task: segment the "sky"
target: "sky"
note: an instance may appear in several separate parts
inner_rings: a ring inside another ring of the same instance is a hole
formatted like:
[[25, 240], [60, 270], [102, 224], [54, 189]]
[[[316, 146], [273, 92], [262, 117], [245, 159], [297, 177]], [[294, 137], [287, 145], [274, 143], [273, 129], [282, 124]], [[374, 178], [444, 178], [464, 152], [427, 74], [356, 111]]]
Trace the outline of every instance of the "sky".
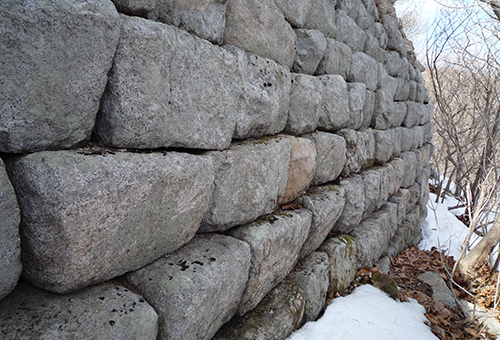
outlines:
[[[425, 324], [425, 309], [411, 298], [409, 302], [397, 302], [374, 286], [364, 285], [355, 289], [353, 293], [347, 296], [334, 299], [320, 319], [314, 322], [308, 322], [303, 327], [292, 334], [287, 340], [368, 340], [434, 340], [438, 339]], [[442, 203], [434, 203], [436, 195], [430, 194], [428, 205], [428, 215], [422, 227], [423, 239], [418, 248], [429, 250], [433, 247], [448, 250], [450, 255], [458, 258], [460, 251], [460, 246], [467, 233], [467, 227], [451, 213], [448, 208], [456, 205], [457, 201], [452, 198], [448, 198]]]

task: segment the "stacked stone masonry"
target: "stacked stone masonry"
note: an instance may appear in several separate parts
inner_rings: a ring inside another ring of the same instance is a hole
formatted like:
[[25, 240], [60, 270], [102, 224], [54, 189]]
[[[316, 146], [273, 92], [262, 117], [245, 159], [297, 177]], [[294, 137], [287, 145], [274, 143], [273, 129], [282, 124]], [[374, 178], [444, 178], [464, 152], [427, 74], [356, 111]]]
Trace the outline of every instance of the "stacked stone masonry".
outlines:
[[284, 339], [305, 322], [317, 319], [329, 292], [346, 289], [360, 266], [372, 266], [384, 255], [394, 256], [406, 247], [417, 244], [421, 237], [420, 225], [427, 214], [429, 159], [432, 153], [433, 113], [420, 66], [399, 27], [390, 0], [151, 0], [41, 1], [4, 0], [0, 5], [1, 102], [0, 129], [0, 339]]

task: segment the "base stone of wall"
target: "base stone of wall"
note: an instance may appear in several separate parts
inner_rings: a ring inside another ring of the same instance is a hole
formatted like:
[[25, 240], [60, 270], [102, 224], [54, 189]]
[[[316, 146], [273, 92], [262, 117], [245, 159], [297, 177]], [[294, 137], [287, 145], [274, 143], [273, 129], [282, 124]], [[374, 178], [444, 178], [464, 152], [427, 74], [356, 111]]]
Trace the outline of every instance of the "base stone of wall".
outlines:
[[153, 308], [140, 296], [119, 285], [107, 283], [92, 287], [67, 295], [60, 295], [43, 291], [21, 281], [13, 292], [7, 297], [0, 301], [0, 336], [5, 340], [60, 339], [132, 339], [157, 340], [158, 316]]
[[47, 151], [10, 159], [6, 164], [20, 204], [22, 220], [20, 230], [23, 242], [23, 277], [37, 286], [53, 292], [65, 293], [107, 280], [143, 266], [168, 252], [174, 251], [186, 243], [195, 235], [208, 204], [214, 181], [213, 166], [210, 158], [182, 153], [166, 153], [138, 154], [123, 152], [96, 154], [74, 151]]
[[342, 235], [325, 240], [319, 249], [319, 250], [327, 253], [329, 261], [329, 290], [336, 292], [343, 292], [354, 279], [356, 274], [357, 250], [356, 240], [352, 237], [348, 235]]
[[3, 161], [0, 158], [0, 235], [3, 235], [0, 239], [0, 273], [0, 300], [13, 290], [16, 285], [21, 274], [22, 267], [21, 260], [21, 247], [19, 235], [20, 212], [14, 190], [6, 172]]
[[159, 315], [159, 340], [177, 339], [194, 340], [210, 340], [220, 327], [231, 319], [235, 314], [247, 282], [250, 265], [250, 246], [246, 243], [231, 237], [213, 234], [209, 235], [197, 236], [180, 250], [159, 259], [153, 263], [125, 276], [129, 281], [155, 309]]
[[243, 316], [234, 318], [219, 330], [213, 338], [213, 340], [266, 340], [270, 339], [285, 340], [300, 324], [304, 314], [306, 302], [304, 290], [297, 284], [290, 280], [285, 280], [271, 291], [254, 309]]

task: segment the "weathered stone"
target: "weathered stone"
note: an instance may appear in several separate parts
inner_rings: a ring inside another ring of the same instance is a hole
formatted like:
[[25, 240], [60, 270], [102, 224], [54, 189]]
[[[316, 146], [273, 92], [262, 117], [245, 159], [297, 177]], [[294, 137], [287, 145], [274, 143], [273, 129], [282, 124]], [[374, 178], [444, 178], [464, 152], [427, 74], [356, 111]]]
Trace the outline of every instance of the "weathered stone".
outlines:
[[396, 171], [390, 164], [386, 164], [380, 167], [381, 176], [380, 193], [378, 204], [376, 208], [380, 208], [395, 191], [396, 193]]
[[364, 184], [361, 176], [355, 175], [340, 182], [340, 186], [344, 188], [346, 195], [346, 200], [343, 211], [341, 216], [332, 229], [332, 231], [344, 233], [348, 233], [356, 227], [362, 219], [365, 208], [365, 197]]
[[255, 309], [249, 312], [242, 317], [235, 317], [218, 331], [212, 340], [266, 340], [270, 339], [285, 340], [294, 330], [300, 326], [304, 314], [306, 302], [306, 296], [304, 290], [297, 284], [290, 280], [285, 280], [270, 292]]
[[336, 7], [337, 10], [343, 10], [348, 16], [354, 20], [358, 17], [359, 11], [359, 6], [362, 3], [357, 0], [337, 0]]
[[366, 31], [374, 23], [374, 19], [372, 15], [368, 12], [367, 8], [360, 2], [357, 2], [357, 11], [358, 11], [357, 15], [355, 19], [357, 25], [361, 28]]
[[383, 24], [387, 34], [387, 49], [397, 51], [401, 55], [406, 55], [406, 50], [402, 35], [398, 27], [398, 20], [394, 17], [387, 15], [384, 18]]
[[392, 133], [388, 130], [373, 130], [373, 134], [375, 142], [375, 162], [382, 164], [388, 162], [391, 158], [393, 154], [394, 149], [392, 139]]
[[364, 110], [366, 98], [366, 85], [362, 83], [348, 83], [349, 94], [349, 98], [350, 118], [348, 122], [346, 128], [356, 130], [360, 129], [363, 124], [364, 118]]
[[424, 143], [428, 143], [431, 142], [435, 131], [434, 129], [434, 125], [432, 121], [431, 121], [423, 125], [423, 133], [424, 131], [423, 137], [423, 141]]
[[455, 297], [448, 287], [445, 281], [441, 277], [439, 272], [435, 271], [428, 271], [418, 276], [417, 278], [425, 282], [431, 286], [433, 291], [432, 298], [433, 300], [440, 301], [445, 305], [450, 308], [457, 308]]
[[19, 234], [20, 212], [14, 190], [8, 177], [2, 159], [0, 159], [0, 233], [2, 236], [0, 239], [0, 273], [0, 300], [13, 290], [21, 274], [22, 267], [21, 260], [21, 248]]
[[372, 118], [373, 118], [375, 103], [375, 93], [372, 91], [367, 90], [366, 93], [365, 101], [365, 105], [363, 109], [363, 117], [362, 128], [368, 128], [371, 124]]
[[347, 159], [343, 170], [342, 175], [346, 176], [350, 173], [357, 173], [363, 169], [372, 166], [375, 160], [375, 142], [373, 134], [373, 130], [369, 129], [358, 131], [343, 129], [339, 133], [346, 141], [346, 153]]
[[60, 295], [48, 292], [35, 288], [24, 282], [20, 282], [14, 291], [0, 302], [0, 332], [3, 340], [56, 339], [134, 339], [155, 340], [157, 336], [158, 322], [158, 317], [154, 309], [141, 297], [120, 286], [108, 283], [91, 287], [69, 295]]
[[389, 163], [390, 167], [391, 165], [395, 171], [395, 185], [394, 187], [396, 192], [401, 186], [404, 178], [405, 166], [403, 159], [399, 158], [393, 158]]
[[406, 210], [408, 205], [408, 201], [409, 197], [408, 192], [406, 189], [399, 189], [396, 193], [389, 197], [388, 201], [397, 205], [397, 225], [399, 225], [403, 222], [406, 217]]
[[360, 28], [352, 18], [347, 15], [345, 11], [341, 10], [336, 10], [335, 14], [336, 32], [336, 39], [342, 42], [350, 47], [354, 52], [363, 51], [364, 46], [366, 37], [365, 33], [362, 28]]
[[364, 188], [364, 207], [363, 218], [367, 218], [378, 208], [379, 202], [380, 193], [381, 177], [381, 172], [377, 169], [368, 169], [367, 171], [363, 171], [361, 175], [362, 177]]
[[329, 259], [327, 253], [323, 252], [314, 252], [298, 263], [298, 271], [295, 271], [290, 274], [290, 278], [304, 290], [306, 299], [305, 306], [305, 310], [302, 322], [315, 321], [325, 304], [329, 285]]
[[387, 129], [394, 125], [395, 115], [395, 108], [393, 100], [393, 96], [388, 92], [383, 90], [384, 89], [380, 89], [375, 92], [375, 98], [374, 113], [372, 119], [371, 126], [376, 129], [383, 130]]
[[114, 4], [119, 12], [123, 13], [128, 15], [143, 16], [150, 12], [156, 7], [157, 1], [155, 0], [111, 0]]
[[106, 145], [122, 148], [140, 148], [179, 147], [209, 149], [223, 149], [229, 147], [236, 122], [238, 86], [236, 68], [236, 59], [228, 52], [188, 33], [171, 26], [136, 17], [122, 16], [121, 37], [107, 87], [101, 102], [101, 109], [97, 118], [95, 133], [97, 140]]
[[412, 149], [416, 149], [421, 147], [423, 145], [424, 141], [425, 128], [422, 126], [415, 126], [410, 129], [413, 130], [414, 140], [414, 141], [412, 145]]
[[385, 56], [383, 64], [389, 75], [394, 77], [405, 78], [410, 66], [407, 60], [403, 58], [401, 58], [399, 52], [391, 51], [385, 51]]
[[[387, 34], [383, 25], [379, 22], [375, 22], [373, 26], [373, 33], [379, 42], [380, 46], [383, 50], [385, 50], [387, 46], [387, 38], [388, 40]], [[377, 15], [377, 19], [375, 20], [378, 20], [378, 12]], [[367, 0], [365, 1], [369, 1], [371, 0]]]
[[416, 176], [417, 160], [416, 156], [414, 152], [408, 151], [409, 152], [404, 152], [401, 154], [401, 158], [403, 159], [405, 166], [404, 176], [403, 181], [401, 185], [403, 188], [406, 188], [413, 184], [415, 180]]
[[408, 82], [401, 78], [397, 78], [398, 80], [398, 87], [394, 97], [395, 102], [396, 101], [405, 101], [409, 100], [410, 92], [410, 87], [409, 82]]
[[409, 86], [409, 91], [408, 100], [411, 101], [415, 101], [416, 95], [417, 84], [415, 81], [411, 80], [408, 82]]
[[231, 237], [214, 234], [197, 236], [189, 243], [177, 251], [161, 258], [149, 265], [126, 275], [128, 280], [156, 310], [159, 315], [159, 330], [158, 339], [162, 340], [173, 339], [198, 339], [208, 340], [212, 338], [219, 328], [234, 316], [247, 282], [251, 257], [250, 246], [246, 243]]
[[413, 147], [414, 142], [415, 138], [414, 132], [412, 129], [406, 128], [399, 128], [399, 129], [401, 133], [401, 151], [403, 152], [411, 150]]
[[90, 138], [99, 106], [99, 100], [103, 93], [118, 41], [119, 33], [118, 13], [111, 1], [102, 1], [91, 3], [70, 0], [55, 3], [51, 1], [38, 1], [28, 4], [19, 0], [5, 0], [0, 3], [0, 53], [2, 60], [0, 74], [2, 89], [0, 95], [1, 110], [0, 121], [0, 152], [19, 153], [51, 149], [69, 148]]
[[[332, 38], [336, 37], [335, 9], [336, 0], [315, 0], [310, 2], [312, 3], [310, 8], [304, 24], [304, 28], [314, 29], [318, 30], [324, 33], [327, 37]], [[283, 1], [290, 1], [288, 0], [280, 0]]]
[[283, 196], [286, 186], [290, 161], [291, 149], [290, 141], [285, 138], [271, 138], [266, 140], [245, 142], [235, 144], [229, 149], [225, 151], [208, 153], [213, 160], [215, 172], [215, 185], [208, 209], [203, 219], [199, 232], [209, 232], [226, 230], [234, 226], [250, 223], [260, 216], [273, 212], [277, 206], [279, 197]]
[[340, 136], [334, 134], [323, 132], [319, 132], [302, 136], [313, 141], [316, 147], [316, 157], [315, 172], [311, 185], [320, 185], [335, 180], [341, 173], [344, 167], [346, 159], [346, 144], [345, 139]]
[[363, 52], [375, 59], [376, 61], [381, 62], [384, 60], [384, 50], [381, 49], [380, 46], [378, 39], [374, 36], [372, 32], [368, 30], [365, 30], [366, 37]]
[[415, 101], [422, 104], [428, 104], [429, 100], [429, 96], [427, 88], [426, 89], [425, 84], [421, 83], [423, 84], [418, 84], [416, 90]]
[[401, 126], [407, 114], [407, 105], [403, 102], [394, 102], [393, 106], [394, 110], [393, 118], [392, 121], [391, 126], [397, 127]]
[[311, 5], [312, 0], [275, 0], [276, 4], [280, 9], [283, 13], [286, 19], [292, 27], [297, 27], [299, 28], [304, 26], [307, 17], [310, 11]]
[[392, 128], [388, 130], [390, 132], [391, 136], [393, 153], [393, 157], [399, 157], [401, 153], [401, 129], [398, 127], [394, 128]]
[[296, 51], [295, 60], [292, 68], [292, 72], [308, 74], [313, 75], [318, 67], [319, 63], [325, 56], [327, 48], [327, 41], [324, 36], [323, 33], [317, 30], [297, 29], [295, 30], [296, 36]]
[[377, 71], [377, 89], [381, 89], [388, 93], [388, 96], [393, 100], [395, 95], [397, 91], [398, 85], [399, 83], [397, 79], [389, 75], [381, 63], [377, 63], [378, 68]]
[[172, 152], [166, 153], [137, 154], [122, 152], [98, 154], [87, 154], [83, 151], [57, 151], [36, 153], [10, 160], [6, 165], [18, 198], [22, 219], [20, 232], [25, 244], [23, 248], [23, 277], [37, 286], [53, 292], [65, 293], [118, 276], [141, 267], [166, 253], [176, 250], [193, 237], [207, 208], [214, 181], [212, 161], [207, 157]]
[[308, 237], [303, 246], [301, 252], [301, 258], [306, 257], [318, 248], [325, 239], [329, 232], [337, 221], [342, 213], [344, 208], [346, 197], [344, 188], [336, 185], [330, 185], [332, 186], [316, 187], [314, 192], [298, 199], [298, 203], [312, 212], [312, 221]]
[[215, 44], [222, 44], [224, 36], [225, 19], [226, 9], [226, 0], [212, 0], [190, 1], [164, 0], [156, 1], [156, 6], [152, 12], [148, 14], [147, 18], [175, 26], [194, 34], [203, 39], [208, 40]]
[[418, 125], [427, 111], [427, 109], [425, 105], [412, 102], [406, 102], [407, 108], [407, 113], [402, 123], [402, 126], [409, 128]]
[[235, 83], [232, 91], [236, 90], [238, 101], [238, 110], [235, 128], [233, 138], [242, 139], [265, 136], [277, 133], [283, 131], [287, 123], [290, 102], [291, 78], [289, 70], [273, 61], [253, 54], [247, 53], [238, 48], [229, 46], [224, 48], [235, 55], [238, 61], [238, 68], [240, 77], [237, 86]]
[[371, 0], [361, 0], [370, 16], [371, 16], [372, 20], [375, 21], [379, 20], [379, 16], [377, 8], [375, 4], [375, 1]]
[[282, 196], [278, 201], [279, 204], [289, 203], [299, 196], [302, 195], [309, 186], [314, 176], [316, 155], [316, 148], [314, 143], [308, 139], [291, 137], [287, 137], [290, 141], [291, 146], [290, 165], [289, 163], [288, 178], [284, 194]]
[[296, 74], [292, 73], [292, 85], [290, 95], [290, 105], [287, 124], [285, 128], [285, 132], [294, 135], [301, 135], [305, 133], [309, 133], [314, 132], [318, 125], [322, 101], [322, 92], [324, 87], [321, 81], [318, 77], [302, 74]]
[[361, 222], [350, 234], [356, 239], [356, 243], [358, 256], [357, 267], [360, 268], [366, 266], [371, 267], [385, 252], [393, 235], [392, 227], [389, 224], [389, 214], [385, 211], [378, 211], [369, 218]]
[[355, 278], [356, 273], [357, 253], [356, 240], [348, 235], [341, 235], [326, 240], [320, 248], [320, 251], [324, 251], [328, 254], [330, 269], [329, 275], [330, 289], [336, 292], [343, 292]]
[[295, 34], [291, 26], [287, 23], [283, 14], [273, 0], [231, 0], [227, 2], [226, 17], [226, 22], [224, 40], [225, 44], [237, 46], [247, 51], [263, 57], [272, 59], [289, 69], [292, 67], [295, 57]]
[[379, 63], [374, 59], [368, 55], [362, 52], [353, 53], [349, 73], [346, 79], [351, 82], [360, 82], [365, 84], [367, 89], [374, 91], [377, 89], [377, 73]]
[[349, 102], [349, 94], [346, 81], [340, 75], [326, 75], [320, 77], [324, 87], [320, 114], [318, 127], [327, 131], [336, 131], [345, 127], [348, 122], [350, 117]]
[[434, 105], [432, 104], [426, 104], [425, 107], [427, 108], [427, 112], [426, 113], [422, 119], [420, 123], [420, 125], [424, 125], [432, 120], [434, 116]]
[[327, 46], [326, 51], [324, 57], [320, 62], [316, 70], [315, 74], [319, 75], [326, 74], [337, 74], [345, 78], [347, 77], [349, 70], [351, 62], [352, 56], [352, 50], [345, 44], [336, 40], [327, 38]]
[[249, 279], [238, 309], [238, 315], [243, 315], [256, 306], [268, 292], [286, 277], [299, 259], [301, 249], [308, 236], [312, 218], [312, 213], [304, 208], [262, 218], [251, 224], [234, 229], [230, 235], [250, 244], [252, 252], [252, 266], [250, 270]]

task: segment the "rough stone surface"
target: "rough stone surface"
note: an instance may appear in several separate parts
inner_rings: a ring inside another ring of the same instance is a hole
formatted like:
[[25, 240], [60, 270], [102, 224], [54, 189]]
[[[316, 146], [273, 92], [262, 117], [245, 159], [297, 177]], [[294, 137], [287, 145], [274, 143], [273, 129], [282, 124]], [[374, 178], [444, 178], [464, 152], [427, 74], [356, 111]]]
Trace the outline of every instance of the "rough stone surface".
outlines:
[[301, 261], [298, 265], [299, 270], [291, 273], [290, 278], [304, 290], [306, 299], [303, 322], [315, 321], [325, 304], [329, 285], [329, 261], [327, 253], [323, 252], [313, 252]]
[[399, 157], [401, 154], [401, 142], [402, 144], [401, 137], [402, 139], [401, 133], [401, 129], [403, 129], [399, 127], [395, 127], [388, 130], [391, 134], [392, 145], [393, 153], [393, 157]]
[[153, 340], [157, 339], [158, 317], [154, 309], [141, 297], [120, 286], [108, 283], [91, 287], [69, 295], [60, 295], [48, 292], [35, 288], [24, 282], [20, 282], [14, 291], [7, 297], [0, 301], [0, 332], [3, 340], [61, 339], [136, 339]]
[[324, 251], [328, 254], [330, 269], [330, 289], [336, 292], [343, 292], [355, 278], [356, 273], [357, 253], [356, 240], [352, 237], [348, 235], [341, 235], [336, 237], [328, 239], [324, 242], [320, 248], [320, 251]]
[[279, 200], [279, 204], [289, 203], [299, 196], [305, 193], [311, 182], [314, 175], [316, 155], [316, 149], [314, 143], [308, 139], [303, 138], [287, 137], [290, 141], [291, 149], [290, 163], [288, 173], [288, 179], [286, 185], [285, 192]]
[[0, 251], [0, 283], [0, 300], [13, 290], [21, 274], [22, 267], [21, 260], [21, 247], [19, 235], [20, 212], [15, 193], [7, 174], [2, 160], [0, 159]]
[[213, 161], [215, 172], [215, 187], [210, 201], [209, 208], [204, 217], [199, 232], [223, 231], [235, 226], [249, 223], [261, 216], [273, 212], [277, 206], [279, 198], [283, 196], [287, 183], [291, 152], [291, 144], [287, 138], [270, 138], [270, 139], [252, 142], [252, 141], [234, 144], [231, 148], [225, 151], [208, 153]]
[[96, 124], [95, 137], [100, 143], [120, 148], [142, 148], [179, 147], [209, 149], [223, 149], [229, 147], [236, 122], [238, 88], [236, 84], [236, 59], [228, 52], [190, 34], [171, 26], [136, 17], [122, 16], [122, 24], [121, 37], [112, 68], [109, 81], [101, 103], [101, 107]]
[[322, 93], [323, 93], [318, 128], [328, 131], [336, 131], [345, 127], [350, 119], [349, 100], [349, 94], [346, 81], [340, 75], [326, 75], [320, 77], [324, 87]]
[[406, 55], [406, 48], [404, 43], [403, 38], [398, 26], [398, 19], [391, 16], [385, 15], [383, 24], [387, 34], [387, 49], [397, 51], [401, 55]]
[[375, 161], [380, 164], [388, 162], [391, 158], [393, 154], [394, 150], [392, 139], [392, 135], [390, 131], [386, 130], [373, 130], [373, 134], [375, 142]]
[[275, 0], [276, 4], [280, 9], [283, 13], [286, 19], [292, 27], [303, 27], [310, 10], [312, 0]]
[[312, 213], [304, 208], [262, 218], [251, 224], [234, 229], [230, 235], [250, 244], [252, 252], [252, 266], [250, 270], [249, 279], [238, 309], [238, 315], [243, 315], [256, 306], [268, 292], [286, 277], [299, 259], [301, 249], [308, 236], [312, 218]]
[[404, 152], [400, 155], [403, 160], [405, 165], [405, 168], [403, 180], [401, 186], [404, 188], [406, 188], [413, 184], [417, 175], [416, 173], [417, 169], [417, 157], [415, 153], [411, 151], [407, 151], [409, 152]]
[[347, 159], [342, 172], [343, 177], [351, 173], [357, 173], [363, 169], [372, 166], [375, 160], [375, 142], [372, 129], [367, 129], [358, 131], [343, 129], [339, 133], [346, 141], [346, 155]]
[[230, 45], [234, 45], [254, 54], [274, 60], [280, 64], [290, 68], [292, 67], [295, 57], [295, 33], [292, 28], [286, 21], [284, 16], [273, 0], [231, 0], [227, 2], [226, 17], [226, 24], [224, 38], [224, 43]]
[[406, 75], [410, 67], [408, 60], [404, 58], [401, 58], [399, 53], [395, 51], [384, 51], [385, 57], [383, 64], [389, 75], [394, 77], [405, 78]]
[[340, 182], [340, 186], [344, 188], [346, 195], [346, 200], [343, 211], [341, 216], [332, 229], [332, 231], [344, 233], [348, 233], [356, 227], [362, 219], [365, 208], [365, 197], [364, 186], [362, 178], [360, 175], [355, 175]]
[[363, 218], [369, 217], [374, 211], [378, 209], [379, 205], [379, 199], [381, 195], [381, 181], [382, 173], [379, 168], [377, 169], [370, 169], [362, 172], [361, 175], [363, 180], [364, 188], [364, 207]]
[[352, 57], [352, 51], [350, 47], [343, 43], [333, 39], [327, 38], [327, 46], [324, 57], [319, 63], [315, 74], [319, 75], [326, 74], [336, 74], [346, 78], [349, 73], [350, 66]]
[[336, 17], [335, 21], [337, 30], [336, 39], [344, 43], [350, 47], [355, 52], [359, 51], [363, 51], [364, 46], [366, 38], [365, 32], [358, 26], [354, 20], [347, 15], [345, 11], [341, 10], [336, 10]]
[[288, 120], [285, 128], [285, 132], [294, 135], [301, 135], [305, 133], [310, 133], [315, 131], [318, 125], [322, 102], [323, 85], [320, 79], [313, 76], [302, 74], [291, 74], [292, 83], [290, 95], [290, 108], [288, 114]]
[[156, 6], [153, 11], [148, 14], [148, 19], [159, 21], [178, 27], [198, 36], [199, 37], [210, 41], [215, 44], [222, 44], [224, 36], [226, 5], [226, 0], [212, 0], [190, 1], [164, 0], [156, 1]]
[[0, 3], [0, 54], [3, 58], [0, 73], [2, 88], [0, 95], [0, 152], [18, 153], [52, 149], [69, 148], [90, 138], [99, 106], [99, 101], [106, 84], [108, 72], [111, 66], [119, 35], [118, 13], [111, 1], [102, 1], [91, 3], [69, 0], [55, 3], [47, 0], [34, 2], [29, 4], [19, 0], [7, 0]]
[[164, 154], [159, 153], [139, 154], [120, 152], [113, 154], [86, 154], [73, 151], [49, 151], [36, 153], [10, 160], [6, 165], [18, 198], [22, 219], [20, 231], [23, 242], [23, 277], [37, 286], [50, 291], [65, 293], [118, 276], [141, 267], [166, 253], [176, 250], [193, 237], [207, 208], [214, 179], [212, 161], [207, 157], [172, 152]]
[[156, 7], [157, 1], [155, 0], [111, 0], [114, 4], [119, 12], [123, 13], [128, 15], [143, 16], [150, 12]]
[[323, 33], [317, 30], [297, 29], [295, 30], [296, 36], [296, 51], [295, 60], [292, 68], [292, 72], [308, 74], [313, 75], [318, 67], [320, 61], [324, 58], [327, 47], [327, 41]]
[[395, 126], [395, 117], [399, 118], [399, 116], [396, 116], [395, 103], [393, 100], [393, 96], [388, 92], [380, 89], [375, 92], [375, 96], [374, 113], [372, 119], [371, 126], [376, 129], [383, 130], [390, 128], [391, 126]]
[[289, 70], [273, 61], [253, 54], [247, 53], [240, 49], [235, 47], [224, 48], [235, 55], [238, 61], [238, 73], [240, 76], [238, 83], [239, 87], [235, 84], [232, 90], [236, 90], [238, 101], [238, 110], [235, 129], [233, 137], [237, 139], [243, 139], [264, 136], [280, 132], [286, 127], [290, 102], [291, 78]]
[[218, 331], [212, 340], [285, 340], [300, 324], [304, 314], [306, 302], [306, 295], [303, 289], [297, 284], [290, 280], [285, 280], [271, 291], [256, 308], [242, 317], [235, 317], [228, 323]]
[[313, 133], [302, 137], [310, 139], [315, 143], [316, 149], [315, 173], [312, 181], [312, 185], [320, 185], [335, 180], [341, 173], [344, 167], [346, 159], [346, 144], [345, 139], [340, 136], [334, 134], [323, 132]]
[[443, 279], [437, 271], [429, 271], [418, 276], [418, 279], [423, 281], [430, 285], [433, 290], [432, 299], [443, 302], [446, 307], [453, 308], [457, 307], [455, 299], [452, 292], [450, 290]]
[[374, 59], [368, 55], [362, 52], [353, 53], [348, 75], [346, 79], [351, 82], [360, 82], [365, 84], [367, 89], [373, 91], [377, 90], [377, 85], [378, 77], [377, 79], [378, 62]]
[[250, 246], [246, 243], [231, 237], [214, 234], [198, 235], [189, 243], [177, 251], [161, 258], [149, 265], [126, 275], [129, 281], [155, 309], [159, 316], [159, 339], [210, 340], [219, 328], [233, 317], [236, 311], [247, 282], [250, 265]]
[[366, 85], [362, 83], [348, 83], [349, 94], [349, 98], [350, 118], [345, 128], [357, 130], [361, 128], [365, 119], [364, 116], [364, 110], [366, 98]]
[[345, 203], [345, 190], [340, 186], [332, 185], [328, 186], [318, 187], [314, 189], [313, 193], [310, 193], [305, 196], [298, 199], [298, 201], [304, 208], [309, 209], [312, 213], [312, 222], [308, 237], [303, 246], [301, 253], [301, 258], [304, 258], [318, 248], [324, 240], [342, 213]]
[[[337, 30], [336, 31], [335, 14], [335, 0], [311, 0], [311, 5], [308, 12], [304, 25], [305, 28], [314, 29], [318, 30], [322, 32], [329, 38], [335, 38]], [[283, 0], [289, 2], [291, 0]], [[308, 0], [303, 2], [308, 2]]]
[[364, 128], [368, 128], [371, 124], [372, 118], [373, 118], [375, 103], [375, 94], [373, 91], [367, 90], [366, 93], [365, 101], [365, 105], [363, 109], [363, 118], [362, 127]]
[[404, 178], [404, 174], [405, 168], [404, 161], [400, 158], [393, 158], [389, 163], [389, 165], [393, 167], [395, 171], [396, 180], [394, 190], [397, 191], [401, 186]]
[[389, 214], [385, 211], [378, 211], [369, 218], [361, 222], [350, 234], [356, 239], [356, 243], [358, 255], [357, 267], [360, 268], [366, 266], [371, 267], [386, 251], [389, 245], [389, 242], [395, 233], [395, 231], [389, 223]]
[[415, 136], [414, 132], [412, 129], [406, 128], [400, 127], [402, 128], [396, 128], [400, 130], [401, 134], [401, 151], [403, 152], [411, 150], [413, 147]]

